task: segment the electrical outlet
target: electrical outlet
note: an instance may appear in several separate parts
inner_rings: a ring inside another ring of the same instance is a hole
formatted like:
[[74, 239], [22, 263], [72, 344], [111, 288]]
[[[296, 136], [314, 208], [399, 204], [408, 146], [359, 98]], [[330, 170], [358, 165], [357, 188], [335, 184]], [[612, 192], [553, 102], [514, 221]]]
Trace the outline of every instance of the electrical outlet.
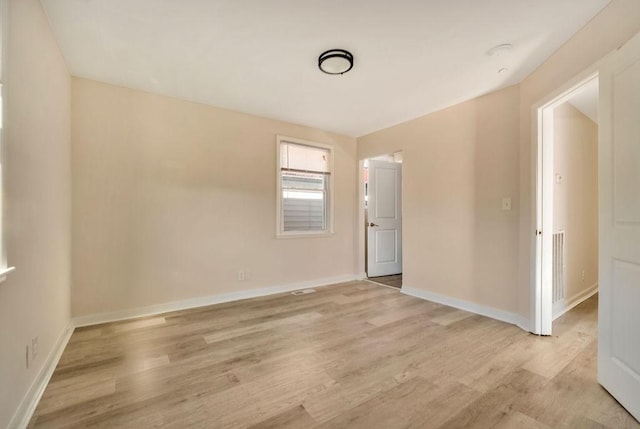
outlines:
[[31, 346], [31, 359], [34, 360], [35, 360], [38, 354], [38, 337], [36, 337], [32, 339]]
[[246, 275], [245, 271], [241, 270], [240, 269], [237, 273], [237, 277], [238, 281], [245, 281], [246, 277]]
[[585, 280], [585, 270], [582, 270], [581, 275], [581, 281], [584, 282]]

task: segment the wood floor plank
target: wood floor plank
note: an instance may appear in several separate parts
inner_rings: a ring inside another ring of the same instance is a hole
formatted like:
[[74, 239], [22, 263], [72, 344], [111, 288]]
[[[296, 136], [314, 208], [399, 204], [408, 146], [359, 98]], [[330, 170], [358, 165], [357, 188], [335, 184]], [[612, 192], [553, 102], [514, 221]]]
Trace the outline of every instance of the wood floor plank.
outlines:
[[[505, 417], [500, 423], [493, 427], [493, 429], [512, 429], [516, 428], [539, 429], [550, 429], [552, 428], [528, 416], [517, 411], [509, 411]], [[581, 429], [585, 426], [580, 426]]]
[[204, 336], [205, 343], [209, 344], [231, 338], [253, 333], [266, 331], [272, 328], [290, 324], [304, 324], [318, 319], [322, 317], [321, 313], [313, 312], [277, 319], [237, 329], [229, 329]]
[[40, 413], [49, 413], [96, 398], [106, 396], [114, 393], [116, 388], [116, 379], [111, 377], [101, 380], [96, 380], [91, 377], [78, 377], [70, 380], [62, 386], [56, 385], [49, 385], [42, 399], [40, 409]]
[[447, 326], [457, 322], [473, 316], [471, 313], [460, 310], [454, 310], [444, 315], [433, 318], [433, 321], [444, 326]]
[[400, 289], [403, 283], [402, 278], [402, 274], [394, 274], [396, 275], [391, 275], [375, 277], [371, 277], [368, 279], [369, 281], [383, 285]]
[[564, 337], [552, 338], [547, 342], [547, 350], [537, 354], [524, 366], [528, 370], [544, 376], [550, 379], [554, 377], [576, 357], [596, 336], [573, 329], [565, 333]]
[[275, 416], [251, 426], [250, 429], [288, 429], [309, 428], [313, 426], [315, 422], [306, 411], [302, 405], [298, 405]]
[[526, 398], [533, 392], [537, 391], [548, 382], [545, 378], [522, 369], [518, 369], [504, 378], [498, 386], [482, 395], [475, 401], [461, 410], [452, 418], [439, 427], [443, 429], [478, 427], [496, 427], [508, 425], [511, 419], [510, 414], [513, 408], [513, 404], [520, 398]]
[[323, 424], [320, 428], [362, 428], [385, 427], [404, 427], [411, 421], [415, 413], [413, 408], [420, 408], [420, 403], [426, 403], [432, 398], [437, 387], [423, 379], [417, 377], [404, 383], [396, 384], [390, 389], [383, 391], [357, 406], [339, 413], [334, 417]]
[[596, 381], [597, 295], [554, 322], [554, 337], [536, 337], [508, 324], [402, 294], [397, 290], [363, 281], [317, 288], [315, 293], [296, 296], [286, 293], [77, 329], [72, 336], [30, 422], [29, 428], [259, 428], [513, 428], [575, 428], [636, 429], [640, 426]]

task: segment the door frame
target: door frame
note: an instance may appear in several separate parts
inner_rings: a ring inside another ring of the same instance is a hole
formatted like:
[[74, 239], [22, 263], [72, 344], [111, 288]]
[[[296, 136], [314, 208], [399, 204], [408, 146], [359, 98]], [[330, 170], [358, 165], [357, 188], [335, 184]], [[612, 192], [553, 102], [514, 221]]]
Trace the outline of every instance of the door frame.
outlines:
[[580, 88], [594, 79], [598, 78], [601, 65], [612, 54], [608, 54], [582, 72], [567, 81], [534, 105], [531, 112], [532, 136], [533, 141], [531, 159], [531, 201], [530, 272], [531, 332], [538, 335], [551, 335], [553, 318], [552, 287], [552, 242], [553, 220], [553, 109], [566, 101]]
[[[374, 159], [380, 156], [388, 155], [391, 156], [396, 153], [401, 153], [404, 155], [404, 151], [400, 148], [399, 150], [371, 156], [358, 160], [358, 208], [357, 231], [357, 278], [360, 280], [367, 279], [366, 260], [367, 255], [366, 240], [365, 211], [365, 185], [364, 166], [366, 160]], [[404, 173], [401, 176], [401, 205], [402, 215], [404, 212], [405, 199], [404, 196], [404, 185], [403, 181]], [[403, 251], [403, 273], [404, 271], [404, 240], [402, 241]], [[404, 168], [404, 156], [403, 157], [403, 170]]]

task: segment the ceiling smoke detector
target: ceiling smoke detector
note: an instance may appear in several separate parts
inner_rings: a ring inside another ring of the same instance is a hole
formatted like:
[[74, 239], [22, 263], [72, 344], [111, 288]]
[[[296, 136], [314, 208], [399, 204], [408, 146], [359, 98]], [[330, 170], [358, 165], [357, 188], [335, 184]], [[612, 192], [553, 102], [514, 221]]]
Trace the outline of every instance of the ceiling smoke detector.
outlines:
[[509, 53], [509, 52], [513, 47], [513, 45], [506, 43], [507, 44], [502, 44], [494, 47], [487, 51], [487, 55], [491, 57], [499, 57], [504, 56]]

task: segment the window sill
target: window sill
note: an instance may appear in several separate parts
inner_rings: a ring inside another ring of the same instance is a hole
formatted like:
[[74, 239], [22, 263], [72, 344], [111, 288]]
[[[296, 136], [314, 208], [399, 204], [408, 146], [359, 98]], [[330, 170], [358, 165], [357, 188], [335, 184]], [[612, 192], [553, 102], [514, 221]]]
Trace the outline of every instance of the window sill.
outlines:
[[0, 269], [0, 283], [4, 282], [6, 279], [8, 274], [15, 270], [15, 267], [5, 267], [7, 268]]
[[290, 239], [313, 238], [317, 238], [330, 237], [334, 235], [334, 232], [330, 231], [329, 232], [315, 233], [304, 233], [300, 232], [298, 233], [294, 232], [286, 233], [277, 233], [276, 236], [277, 239]]

